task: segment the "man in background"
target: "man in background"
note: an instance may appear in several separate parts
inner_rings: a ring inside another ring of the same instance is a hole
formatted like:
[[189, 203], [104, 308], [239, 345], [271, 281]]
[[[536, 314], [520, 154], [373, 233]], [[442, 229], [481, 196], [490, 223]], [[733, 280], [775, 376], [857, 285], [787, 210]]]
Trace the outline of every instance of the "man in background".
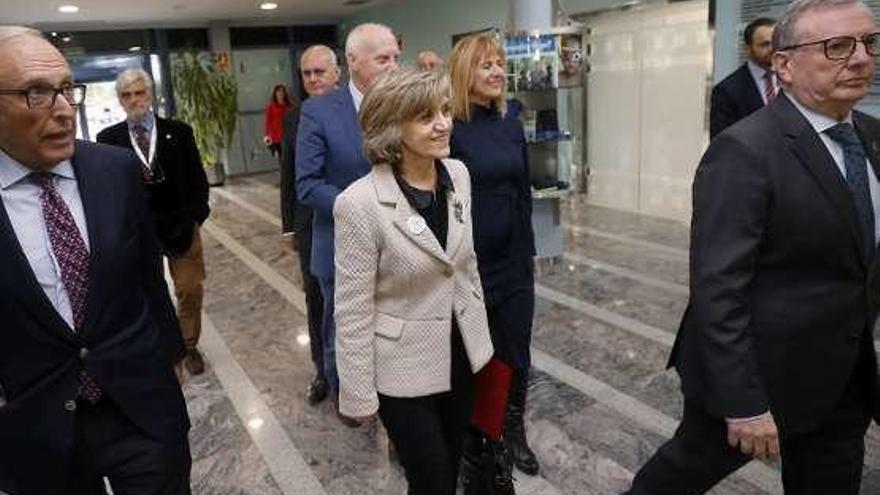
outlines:
[[[321, 327], [323, 311], [323, 300], [318, 280], [309, 271], [312, 241], [312, 228], [313, 216], [312, 211], [297, 199], [295, 187], [296, 139], [300, 115], [300, 106], [296, 105], [285, 115], [283, 123], [281, 183], [281, 206], [283, 235], [297, 253], [307, 309], [307, 317], [311, 354], [315, 369], [315, 376], [308, 386], [306, 397], [309, 403], [316, 404], [327, 398], [328, 384], [325, 376]], [[313, 45], [304, 51], [300, 60], [300, 72], [305, 90], [310, 98], [322, 95], [336, 89], [340, 74], [340, 70], [335, 52], [330, 47], [323, 45]]]
[[[399, 66], [400, 51], [397, 39], [389, 27], [380, 24], [366, 23], [356, 26], [349, 34], [346, 41], [346, 58], [351, 77], [348, 84], [323, 96], [307, 100], [302, 107], [296, 143], [296, 187], [298, 199], [314, 211], [313, 232], [310, 271], [318, 279], [324, 301], [322, 329], [325, 376], [334, 398], [338, 393], [338, 379], [335, 356], [334, 286], [334, 234], [333, 207], [337, 196], [350, 184], [370, 171], [371, 165], [363, 155], [361, 134], [357, 114], [363, 95], [382, 72], [395, 69]], [[340, 416], [344, 424], [354, 427], [359, 425], [356, 421]]]
[[771, 40], [776, 20], [768, 18], [759, 18], [749, 23], [742, 36], [747, 52], [747, 61], [741, 67], [715, 86], [712, 92], [710, 118], [710, 137], [713, 138], [726, 128], [772, 101], [778, 92], [778, 84], [771, 66], [772, 53]]
[[443, 59], [435, 52], [430, 50], [426, 50], [419, 53], [417, 57], [417, 65], [420, 69], [427, 70], [432, 70], [441, 69], [443, 66]]
[[204, 360], [197, 347], [201, 331], [201, 313], [205, 272], [199, 227], [209, 215], [207, 180], [191, 127], [181, 122], [158, 117], [152, 110], [153, 86], [150, 76], [141, 69], [130, 69], [119, 74], [116, 84], [118, 98], [127, 116], [127, 120], [102, 130], [97, 136], [98, 142], [127, 148], [135, 153], [141, 162], [142, 178], [148, 189], [157, 234], [163, 253], [167, 257], [178, 305], [178, 316], [187, 352], [184, 363], [189, 374], [200, 375], [205, 369]]

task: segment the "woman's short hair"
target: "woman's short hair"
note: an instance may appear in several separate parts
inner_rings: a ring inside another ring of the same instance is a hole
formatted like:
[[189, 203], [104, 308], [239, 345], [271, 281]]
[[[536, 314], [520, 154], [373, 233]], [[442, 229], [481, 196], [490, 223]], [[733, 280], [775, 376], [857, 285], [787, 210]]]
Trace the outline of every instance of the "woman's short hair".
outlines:
[[428, 71], [405, 67], [381, 75], [364, 96], [359, 112], [359, 118], [362, 131], [364, 151], [368, 160], [375, 165], [387, 163], [396, 168], [402, 160], [402, 128], [403, 124], [437, 108], [445, 103], [449, 98], [449, 85], [448, 78], [444, 73], [437, 71]]
[[[449, 58], [448, 67], [451, 83], [451, 105], [453, 117], [458, 120], [469, 121], [471, 113], [470, 89], [474, 82], [476, 71], [481, 61], [487, 57], [499, 57], [506, 61], [506, 54], [504, 49], [495, 33], [481, 33], [463, 38], [456, 43]], [[503, 90], [501, 94], [494, 102], [496, 107], [503, 115], [506, 111], [506, 95]]]

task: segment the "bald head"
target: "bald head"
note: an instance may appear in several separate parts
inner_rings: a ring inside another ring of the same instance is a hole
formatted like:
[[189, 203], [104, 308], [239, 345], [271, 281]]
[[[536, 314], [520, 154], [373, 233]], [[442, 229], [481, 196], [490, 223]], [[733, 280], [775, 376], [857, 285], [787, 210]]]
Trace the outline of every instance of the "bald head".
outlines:
[[367, 23], [356, 26], [349, 34], [346, 41], [346, 57], [353, 82], [361, 92], [366, 92], [370, 87], [378, 75], [385, 71], [396, 69], [399, 64], [400, 52], [396, 37], [389, 27], [380, 24]]
[[313, 45], [306, 49], [303, 53], [300, 60], [300, 70], [305, 90], [310, 97], [322, 95], [336, 87], [340, 74], [336, 54], [331, 48], [325, 45]]
[[[51, 98], [37, 98], [24, 94], [2, 94], [0, 98], [0, 149], [27, 168], [34, 170], [48, 170], [73, 155], [75, 131], [75, 106], [65, 97], [55, 95]], [[37, 32], [26, 28], [2, 27], [0, 31], [0, 88], [27, 91], [36, 95], [44, 94], [70, 86], [73, 82], [69, 66], [60, 52]]]
[[423, 70], [433, 70], [442, 68], [443, 62], [442, 58], [435, 52], [430, 50], [426, 50], [419, 53], [417, 57], [417, 66]]

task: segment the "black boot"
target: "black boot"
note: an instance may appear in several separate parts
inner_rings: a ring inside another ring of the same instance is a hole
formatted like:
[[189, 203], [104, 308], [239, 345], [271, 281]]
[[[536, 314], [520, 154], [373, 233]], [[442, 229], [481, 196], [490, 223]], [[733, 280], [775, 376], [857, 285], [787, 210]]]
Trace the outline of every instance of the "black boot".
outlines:
[[539, 471], [539, 466], [537, 458], [527, 443], [524, 421], [525, 405], [527, 396], [528, 380], [528, 371], [516, 371], [511, 382], [511, 387], [508, 399], [508, 404], [504, 427], [504, 441], [509, 455], [517, 468], [528, 475], [536, 475]]
[[512, 465], [502, 442], [488, 439], [479, 431], [472, 429], [465, 443], [461, 466], [461, 481], [463, 495], [515, 495], [512, 474]]

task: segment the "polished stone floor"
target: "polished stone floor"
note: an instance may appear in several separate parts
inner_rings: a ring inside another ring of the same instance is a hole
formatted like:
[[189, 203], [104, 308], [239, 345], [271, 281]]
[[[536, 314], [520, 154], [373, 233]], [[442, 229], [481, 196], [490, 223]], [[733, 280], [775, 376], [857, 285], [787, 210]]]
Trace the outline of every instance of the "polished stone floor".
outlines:
[[[564, 207], [568, 252], [557, 264], [541, 264], [537, 287], [538, 299], [533, 341], [535, 370], [527, 416], [528, 436], [543, 465], [539, 477], [516, 474], [518, 494], [610, 495], [625, 490], [633, 473], [674, 430], [683, 407], [676, 374], [664, 369], [676, 326], [686, 302], [688, 226], [587, 205], [582, 199], [572, 199]], [[387, 440], [380, 425], [350, 430], [339, 423], [328, 402], [312, 407], [304, 401], [304, 390], [312, 374], [295, 256], [280, 242], [278, 176], [272, 173], [229, 180], [225, 187], [212, 189], [212, 214], [203, 231], [208, 276], [205, 289], [205, 327], [201, 345], [209, 363], [208, 373], [187, 380], [185, 388], [192, 419], [193, 485], [195, 495], [354, 494], [404, 494], [401, 469], [388, 460]], [[717, 486], [711, 493], [721, 495], [781, 494], [778, 465], [753, 463]], [[870, 433], [862, 494], [880, 494], [880, 429], [874, 427]]]

